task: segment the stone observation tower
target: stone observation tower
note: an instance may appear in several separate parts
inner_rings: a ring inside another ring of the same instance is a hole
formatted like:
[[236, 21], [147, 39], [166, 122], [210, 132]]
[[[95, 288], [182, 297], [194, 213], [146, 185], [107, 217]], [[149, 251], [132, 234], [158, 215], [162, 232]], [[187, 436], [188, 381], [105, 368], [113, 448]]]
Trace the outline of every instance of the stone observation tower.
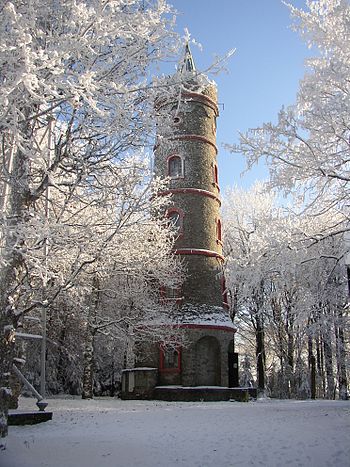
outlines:
[[201, 304], [223, 307], [227, 306], [227, 297], [222, 269], [223, 258], [222, 253], [220, 208], [221, 204], [218, 177], [216, 135], [216, 121], [218, 113], [216, 86], [205, 78], [197, 78], [193, 58], [187, 45], [184, 63], [178, 73], [189, 78], [182, 86], [180, 93], [174, 93], [175, 102], [168, 99], [159, 105], [159, 118], [163, 120], [159, 126], [161, 134], [155, 152], [155, 174], [161, 177], [170, 177], [170, 189], [163, 194], [172, 193], [172, 207], [168, 210], [167, 215], [178, 230], [178, 237], [176, 243], [176, 253], [185, 258], [187, 269], [187, 278], [183, 285], [181, 292], [184, 303]]
[[170, 180], [168, 189], [158, 195], [171, 194], [171, 203], [166, 214], [177, 230], [175, 253], [181, 256], [185, 267], [186, 278], [180, 289], [163, 289], [163, 300], [177, 303], [177, 313], [171, 325], [181, 328], [186, 337], [187, 345], [174, 347], [154, 344], [151, 350], [141, 352], [137, 366], [157, 368], [157, 385], [199, 386], [228, 386], [238, 385], [233, 357], [233, 340], [235, 329], [229, 316], [228, 296], [223, 273], [223, 264], [220, 208], [221, 204], [218, 177], [216, 135], [216, 121], [219, 114], [217, 100], [216, 85], [205, 77], [197, 73], [191, 52], [187, 44], [184, 58], [176, 74], [172, 93], [159, 100], [157, 105], [158, 133], [154, 157], [154, 175]]

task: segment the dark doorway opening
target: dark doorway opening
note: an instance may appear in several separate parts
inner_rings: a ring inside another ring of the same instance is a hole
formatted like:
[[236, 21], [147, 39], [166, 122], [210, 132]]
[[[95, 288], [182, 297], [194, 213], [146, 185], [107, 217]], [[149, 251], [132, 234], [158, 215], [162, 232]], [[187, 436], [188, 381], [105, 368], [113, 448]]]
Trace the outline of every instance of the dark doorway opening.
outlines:
[[236, 352], [229, 352], [228, 355], [228, 368], [229, 370], [228, 375], [229, 383], [229, 387], [239, 387], [239, 382], [238, 361], [238, 353]]

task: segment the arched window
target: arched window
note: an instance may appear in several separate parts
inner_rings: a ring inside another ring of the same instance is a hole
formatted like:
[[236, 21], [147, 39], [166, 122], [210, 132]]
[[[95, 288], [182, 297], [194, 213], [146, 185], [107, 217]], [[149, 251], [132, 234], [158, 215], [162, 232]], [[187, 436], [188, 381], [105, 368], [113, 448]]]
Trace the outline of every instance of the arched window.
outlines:
[[175, 288], [166, 286], [161, 286], [159, 290], [160, 302], [163, 303], [170, 302], [178, 304], [182, 304], [183, 298], [181, 286]]
[[177, 155], [174, 155], [168, 158], [168, 176], [174, 178], [179, 177], [183, 177], [184, 175], [183, 165], [183, 161], [181, 157]]
[[181, 222], [180, 215], [177, 211], [173, 211], [169, 213], [168, 218], [171, 225], [178, 230], [179, 230], [181, 226]]
[[160, 348], [160, 371], [177, 372], [181, 372], [181, 351], [179, 347], [168, 346], [161, 343]]

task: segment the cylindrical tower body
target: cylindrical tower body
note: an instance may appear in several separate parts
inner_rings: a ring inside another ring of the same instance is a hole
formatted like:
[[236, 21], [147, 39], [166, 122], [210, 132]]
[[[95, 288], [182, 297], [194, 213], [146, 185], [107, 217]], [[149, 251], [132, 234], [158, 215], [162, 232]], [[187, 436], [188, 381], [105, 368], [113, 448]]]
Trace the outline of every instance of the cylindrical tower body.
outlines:
[[182, 329], [187, 346], [168, 347], [166, 343], [143, 344], [138, 352], [137, 365], [143, 367], [158, 368], [158, 385], [207, 386], [228, 386], [232, 380], [233, 370], [232, 364], [234, 327], [228, 313], [224, 278], [222, 268], [223, 262], [221, 236], [220, 201], [218, 178], [216, 136], [216, 122], [218, 111], [216, 86], [205, 77], [196, 73], [191, 53], [187, 44], [183, 64], [179, 71], [170, 81], [174, 93], [157, 100], [157, 116], [158, 134], [154, 157], [154, 171], [156, 176], [169, 179], [169, 186], [160, 195], [173, 194], [166, 215], [178, 230], [174, 250], [181, 257], [187, 270], [185, 279], [181, 290], [162, 290], [163, 298], [178, 303], [177, 314], [173, 309], [166, 326], [176, 329]]
[[169, 190], [163, 194], [172, 193], [172, 200], [167, 215], [175, 224], [178, 230], [178, 237], [175, 245], [176, 253], [183, 257], [187, 268], [187, 277], [183, 285], [182, 294], [184, 303], [213, 305], [221, 307], [225, 301], [224, 282], [222, 272], [222, 253], [220, 207], [221, 203], [219, 194], [216, 137], [216, 121], [218, 113], [216, 86], [208, 82], [201, 86], [194, 84], [192, 80], [188, 86], [182, 88], [180, 95], [175, 95], [173, 100], [169, 99], [159, 103], [159, 118], [162, 123], [159, 127], [159, 136], [155, 152], [155, 172], [157, 176], [170, 178]]

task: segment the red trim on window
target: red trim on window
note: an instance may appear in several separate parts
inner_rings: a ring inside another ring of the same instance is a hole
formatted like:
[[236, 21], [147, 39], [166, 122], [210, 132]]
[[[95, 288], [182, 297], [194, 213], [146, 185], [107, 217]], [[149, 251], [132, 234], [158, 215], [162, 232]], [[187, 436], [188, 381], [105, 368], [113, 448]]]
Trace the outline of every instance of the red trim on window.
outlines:
[[181, 347], [177, 346], [176, 347], [175, 349], [178, 354], [178, 366], [173, 368], [166, 368], [164, 365], [165, 356], [164, 355], [164, 344], [160, 344], [159, 347], [159, 368], [160, 372], [175, 373], [180, 373], [181, 371], [181, 356], [182, 352], [181, 351]]
[[213, 184], [218, 187], [219, 186], [218, 175], [218, 167], [216, 163], [214, 162], [212, 163], [213, 175]]
[[176, 290], [178, 296], [176, 297], [168, 297], [166, 287], [163, 285], [159, 287], [159, 291], [160, 299], [161, 303], [173, 303], [180, 304], [183, 302], [184, 298], [182, 295], [182, 291], [181, 287], [176, 288], [178, 289], [174, 289], [172, 290]]
[[158, 192], [159, 197], [160, 196], [164, 196], [170, 194], [195, 194], [197, 195], [209, 197], [213, 199], [219, 203], [220, 206], [221, 204], [221, 200], [213, 193], [209, 191], [201, 189], [193, 188], [175, 188], [177, 189], [172, 189], [160, 192]]
[[212, 184], [220, 193], [220, 188], [218, 184], [214, 182], [212, 182]]

